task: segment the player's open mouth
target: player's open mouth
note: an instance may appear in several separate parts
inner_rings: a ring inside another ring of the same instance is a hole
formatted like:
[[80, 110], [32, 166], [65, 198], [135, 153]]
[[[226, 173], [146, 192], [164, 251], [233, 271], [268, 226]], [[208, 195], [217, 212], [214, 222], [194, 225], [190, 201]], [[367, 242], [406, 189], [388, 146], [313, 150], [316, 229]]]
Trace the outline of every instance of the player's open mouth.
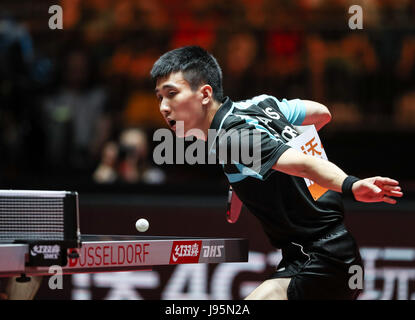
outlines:
[[168, 120], [168, 122], [171, 128], [174, 129], [175, 127], [176, 121], [174, 120]]

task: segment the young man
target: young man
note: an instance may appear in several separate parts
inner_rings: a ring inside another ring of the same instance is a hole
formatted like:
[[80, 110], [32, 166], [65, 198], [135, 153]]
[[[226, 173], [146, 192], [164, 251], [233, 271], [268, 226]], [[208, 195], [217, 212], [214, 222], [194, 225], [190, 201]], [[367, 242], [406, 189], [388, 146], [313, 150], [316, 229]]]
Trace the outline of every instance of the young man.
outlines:
[[[346, 174], [331, 162], [303, 154], [287, 145], [288, 141], [299, 135], [294, 126], [314, 124], [318, 131], [332, 119], [327, 108], [316, 102], [300, 100], [280, 101], [271, 96], [263, 95], [239, 102], [233, 102], [227, 97], [223, 97], [221, 70], [215, 58], [200, 47], [190, 46], [168, 51], [155, 62], [151, 74], [156, 83], [156, 95], [159, 101], [160, 111], [169, 126], [179, 136], [195, 135], [199, 139], [207, 140], [209, 129], [238, 132], [249, 139], [240, 139], [242, 150], [254, 136], [261, 138], [255, 148], [259, 148], [260, 167], [253, 170], [248, 165], [234, 160], [221, 162], [225, 173], [234, 191], [245, 205], [260, 221], [266, 234], [274, 246], [281, 249], [283, 258], [274, 274], [251, 293], [246, 299], [356, 299], [361, 290], [349, 288], [349, 266], [356, 265], [363, 267], [357, 244], [343, 224], [344, 211], [341, 197], [346, 194], [362, 202], [378, 202], [397, 203], [392, 197], [401, 197], [402, 193], [398, 182], [390, 178], [374, 177], [361, 180]], [[328, 190], [317, 200], [313, 199], [305, 184], [304, 177], [312, 180]], [[231, 146], [228, 139], [218, 133], [215, 143], [210, 146], [214, 153], [224, 146], [230, 152]], [[179, 123], [184, 125], [183, 131], [176, 128]]]

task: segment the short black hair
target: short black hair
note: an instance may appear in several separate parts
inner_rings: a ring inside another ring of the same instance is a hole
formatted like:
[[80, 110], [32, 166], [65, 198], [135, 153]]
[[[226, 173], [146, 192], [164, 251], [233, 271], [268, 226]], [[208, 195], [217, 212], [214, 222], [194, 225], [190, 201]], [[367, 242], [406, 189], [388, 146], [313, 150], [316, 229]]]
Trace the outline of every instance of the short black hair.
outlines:
[[150, 73], [153, 80], [157, 81], [158, 79], [169, 76], [171, 73], [182, 72], [184, 78], [189, 84], [193, 91], [197, 90], [201, 85], [206, 84], [210, 85], [213, 90], [213, 96], [215, 100], [221, 102], [223, 98], [222, 77], [222, 71], [216, 59], [208, 52], [204, 49], [198, 46], [185, 46], [167, 52], [160, 57], [154, 64]]

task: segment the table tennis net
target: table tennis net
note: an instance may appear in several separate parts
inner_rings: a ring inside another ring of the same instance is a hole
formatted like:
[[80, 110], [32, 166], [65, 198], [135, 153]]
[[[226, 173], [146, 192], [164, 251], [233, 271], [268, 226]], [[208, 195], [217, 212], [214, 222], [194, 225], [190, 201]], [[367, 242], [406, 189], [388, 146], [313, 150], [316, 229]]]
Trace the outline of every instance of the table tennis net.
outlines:
[[17, 240], [67, 240], [76, 237], [79, 222], [77, 210], [77, 194], [63, 191], [54, 191], [0, 190], [0, 241], [5, 242], [11, 242]]

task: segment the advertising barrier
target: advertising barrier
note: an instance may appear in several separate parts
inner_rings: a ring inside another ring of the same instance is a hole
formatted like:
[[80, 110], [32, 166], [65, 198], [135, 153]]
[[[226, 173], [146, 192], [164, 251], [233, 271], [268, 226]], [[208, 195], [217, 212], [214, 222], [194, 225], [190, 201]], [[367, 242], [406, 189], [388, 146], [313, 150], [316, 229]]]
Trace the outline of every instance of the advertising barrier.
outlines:
[[[226, 198], [217, 200], [217, 206], [202, 202], [210, 199], [190, 199], [188, 207], [182, 200], [181, 204], [163, 205], [153, 198], [151, 203], [131, 204], [126, 200], [123, 205], [119, 200], [113, 205], [93, 203], [81, 205], [81, 233], [86, 234], [103, 234], [136, 235], [135, 222], [140, 216], [150, 221], [150, 229], [141, 235], [155, 236], [216, 237], [241, 237], [249, 239], [249, 263], [191, 264], [192, 259], [221, 255], [221, 247], [213, 245], [205, 246], [198, 250], [184, 246], [178, 241], [168, 257], [159, 257], [163, 259], [170, 259], [172, 264], [154, 267], [150, 270], [131, 272], [82, 273], [64, 276], [62, 290], [51, 290], [48, 286], [48, 281], [44, 280], [36, 299], [98, 300], [105, 299], [130, 299], [157, 300], [161, 299], [190, 300], [235, 300], [242, 299], [273, 272], [281, 259], [281, 253], [270, 245], [255, 217], [244, 207], [237, 223], [231, 224], [226, 221]], [[412, 233], [415, 220], [411, 204], [403, 202], [395, 206], [377, 205], [346, 204], [345, 224], [356, 239], [365, 265], [362, 300], [415, 300], [415, 238]], [[356, 276], [355, 270], [350, 270], [351, 277]], [[186, 264], [180, 264], [185, 260]]]

